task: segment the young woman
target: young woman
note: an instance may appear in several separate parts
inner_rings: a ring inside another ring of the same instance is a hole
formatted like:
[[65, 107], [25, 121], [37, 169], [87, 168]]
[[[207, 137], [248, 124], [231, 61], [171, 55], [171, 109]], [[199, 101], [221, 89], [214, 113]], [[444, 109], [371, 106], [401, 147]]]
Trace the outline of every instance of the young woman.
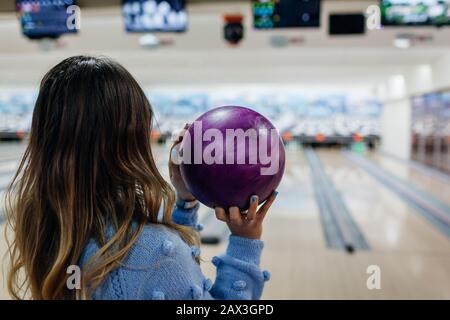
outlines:
[[[236, 207], [215, 209], [217, 218], [227, 223], [231, 232], [226, 253], [212, 261], [217, 268], [217, 276], [214, 284], [203, 276], [199, 264], [198, 236], [196, 230], [198, 205], [183, 183], [177, 165], [169, 164], [170, 176], [178, 197], [157, 170], [151, 151], [150, 132], [153, 114], [151, 107], [142, 90], [133, 77], [120, 64], [105, 58], [78, 56], [65, 59], [48, 72], [43, 78], [34, 111], [29, 143], [17, 173], [7, 193], [10, 256], [11, 262], [8, 278], [8, 289], [14, 298], [54, 299], [259, 299], [268, 273], [260, 271], [259, 262], [263, 244], [260, 240], [263, 219], [275, 197], [275, 193], [258, 211], [258, 197], [253, 195], [247, 215], [242, 215]], [[80, 289], [72, 289], [67, 284], [69, 266], [80, 266], [82, 285]]]

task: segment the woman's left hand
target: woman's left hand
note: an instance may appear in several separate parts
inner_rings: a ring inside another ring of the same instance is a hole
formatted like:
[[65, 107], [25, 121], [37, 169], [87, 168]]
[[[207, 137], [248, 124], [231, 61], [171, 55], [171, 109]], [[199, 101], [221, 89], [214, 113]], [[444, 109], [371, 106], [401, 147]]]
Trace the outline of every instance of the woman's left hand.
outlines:
[[180, 144], [182, 141], [184, 134], [189, 127], [189, 124], [186, 124], [182, 131], [176, 136], [174, 143], [171, 148], [170, 152], [169, 167], [169, 173], [171, 182], [175, 189], [177, 194], [178, 198], [185, 201], [192, 201], [196, 199], [188, 189], [181, 175], [179, 161], [178, 163], [179, 156], [179, 152]]

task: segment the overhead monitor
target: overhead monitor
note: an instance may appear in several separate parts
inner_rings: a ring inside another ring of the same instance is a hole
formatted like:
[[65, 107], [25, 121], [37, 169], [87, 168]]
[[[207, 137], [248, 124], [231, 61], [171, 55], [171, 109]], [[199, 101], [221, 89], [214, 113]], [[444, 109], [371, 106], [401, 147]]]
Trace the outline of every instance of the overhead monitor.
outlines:
[[71, 24], [69, 20], [73, 14], [72, 10], [68, 10], [69, 7], [76, 4], [76, 0], [16, 0], [16, 11], [19, 17], [22, 33], [26, 36], [32, 39], [51, 38], [56, 38], [65, 33], [76, 33], [77, 31], [74, 24]]
[[122, 9], [125, 25], [126, 32], [182, 32], [187, 30], [188, 20], [185, 0], [123, 0]]
[[257, 29], [293, 28], [308, 27], [320, 27], [320, 16], [321, 0], [252, 0], [252, 6], [254, 27]]
[[430, 26], [435, 25], [437, 26], [450, 25], [450, 0], [381, 0], [380, 4], [382, 25], [389, 26]]
[[337, 14], [329, 14], [329, 35], [356, 35], [365, 33], [365, 18], [364, 14], [360, 13], [341, 13]]

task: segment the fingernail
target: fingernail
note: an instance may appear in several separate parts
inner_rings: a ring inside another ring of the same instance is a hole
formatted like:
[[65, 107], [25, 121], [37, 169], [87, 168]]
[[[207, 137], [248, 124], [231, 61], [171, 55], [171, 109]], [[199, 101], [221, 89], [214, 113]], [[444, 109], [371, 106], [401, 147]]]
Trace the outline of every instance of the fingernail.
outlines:
[[258, 196], [257, 195], [253, 195], [251, 198], [251, 202], [254, 203], [256, 203], [258, 199]]

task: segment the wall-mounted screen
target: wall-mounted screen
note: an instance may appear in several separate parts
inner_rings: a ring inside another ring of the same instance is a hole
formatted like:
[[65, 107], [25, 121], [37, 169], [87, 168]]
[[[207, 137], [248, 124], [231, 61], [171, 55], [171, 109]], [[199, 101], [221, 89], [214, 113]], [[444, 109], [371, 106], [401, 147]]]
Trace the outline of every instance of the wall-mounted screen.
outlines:
[[67, 11], [68, 7], [76, 4], [76, 0], [16, 0], [16, 11], [18, 14], [23, 34], [28, 37], [34, 39], [47, 38], [45, 37], [55, 38], [65, 33], [73, 33], [77, 32], [76, 28], [67, 23], [73, 12]]
[[365, 34], [365, 18], [364, 14], [358, 13], [351, 13], [347, 14], [330, 14], [329, 19], [329, 35], [346, 35]]
[[381, 12], [382, 24], [386, 26], [409, 26], [450, 25], [450, 0], [381, 0], [380, 4]]
[[123, 0], [122, 8], [125, 24], [125, 28], [127, 32], [181, 32], [186, 31], [188, 23], [185, 0]]
[[252, 0], [252, 6], [254, 26], [257, 29], [289, 28], [304, 27], [320, 27], [320, 0]]

